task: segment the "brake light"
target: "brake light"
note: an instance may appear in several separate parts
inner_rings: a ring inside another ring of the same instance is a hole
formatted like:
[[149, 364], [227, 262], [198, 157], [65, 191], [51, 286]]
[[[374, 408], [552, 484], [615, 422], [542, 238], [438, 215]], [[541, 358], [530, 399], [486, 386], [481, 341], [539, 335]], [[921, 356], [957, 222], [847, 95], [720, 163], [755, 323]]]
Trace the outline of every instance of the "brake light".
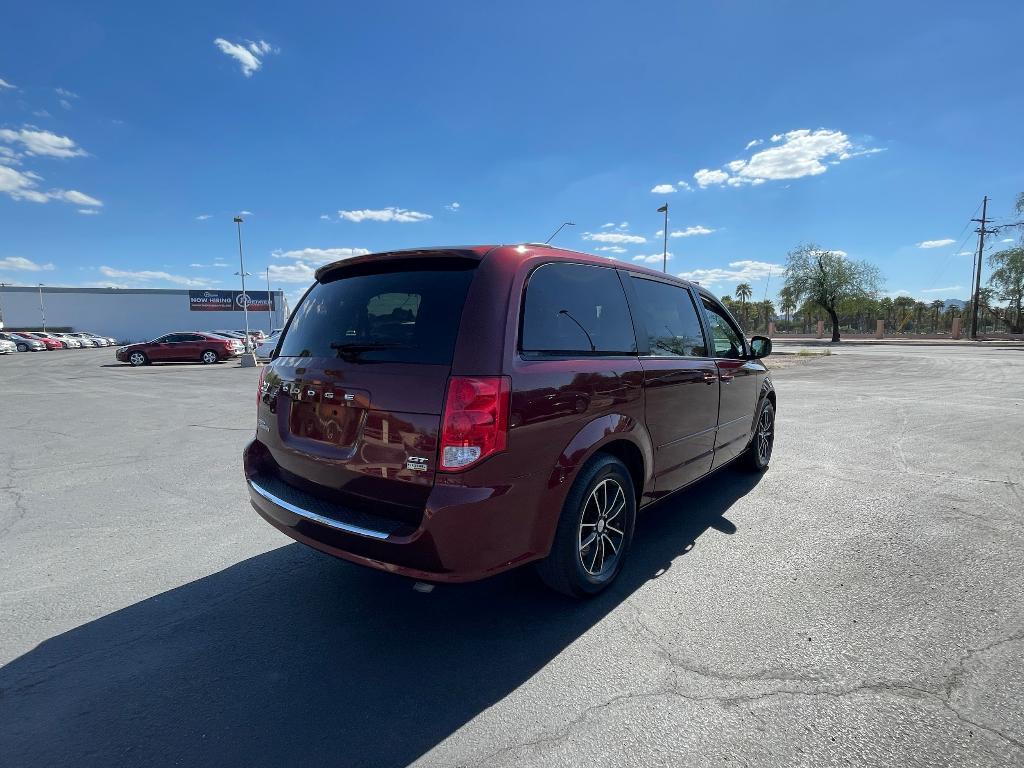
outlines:
[[509, 403], [511, 387], [509, 377], [474, 377], [452, 376], [449, 382], [442, 422], [440, 470], [445, 471], [457, 471], [470, 467], [488, 456], [505, 450], [507, 442]]

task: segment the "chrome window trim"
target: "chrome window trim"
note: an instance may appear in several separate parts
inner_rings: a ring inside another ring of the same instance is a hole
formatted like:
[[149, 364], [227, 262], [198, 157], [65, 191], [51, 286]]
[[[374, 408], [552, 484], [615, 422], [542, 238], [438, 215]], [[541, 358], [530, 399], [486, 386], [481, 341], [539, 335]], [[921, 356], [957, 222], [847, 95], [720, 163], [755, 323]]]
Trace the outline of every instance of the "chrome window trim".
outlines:
[[341, 522], [304, 509], [290, 503], [274, 495], [251, 480], [248, 485], [257, 493], [264, 498], [278, 506], [301, 517], [335, 529], [379, 540], [387, 540], [390, 534]]

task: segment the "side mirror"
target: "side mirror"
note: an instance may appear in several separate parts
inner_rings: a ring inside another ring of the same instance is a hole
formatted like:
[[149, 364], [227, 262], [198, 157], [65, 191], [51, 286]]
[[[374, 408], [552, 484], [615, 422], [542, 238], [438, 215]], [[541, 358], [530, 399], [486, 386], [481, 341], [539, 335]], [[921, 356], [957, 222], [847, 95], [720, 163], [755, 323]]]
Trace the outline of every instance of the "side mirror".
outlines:
[[771, 354], [772, 348], [772, 342], [769, 338], [762, 336], [755, 336], [751, 338], [750, 345], [752, 358], [762, 358]]

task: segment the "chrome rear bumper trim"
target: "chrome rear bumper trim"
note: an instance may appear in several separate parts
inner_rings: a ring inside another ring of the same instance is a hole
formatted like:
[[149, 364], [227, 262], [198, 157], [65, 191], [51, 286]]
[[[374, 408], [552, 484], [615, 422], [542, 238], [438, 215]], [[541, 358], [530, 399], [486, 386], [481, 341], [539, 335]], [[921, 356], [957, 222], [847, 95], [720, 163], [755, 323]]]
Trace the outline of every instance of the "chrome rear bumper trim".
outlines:
[[250, 480], [249, 485], [255, 492], [272, 503], [303, 518], [331, 528], [379, 540], [385, 540], [389, 538], [389, 533], [369, 529], [335, 520], [296, 506], [287, 501], [276, 496], [254, 482]]

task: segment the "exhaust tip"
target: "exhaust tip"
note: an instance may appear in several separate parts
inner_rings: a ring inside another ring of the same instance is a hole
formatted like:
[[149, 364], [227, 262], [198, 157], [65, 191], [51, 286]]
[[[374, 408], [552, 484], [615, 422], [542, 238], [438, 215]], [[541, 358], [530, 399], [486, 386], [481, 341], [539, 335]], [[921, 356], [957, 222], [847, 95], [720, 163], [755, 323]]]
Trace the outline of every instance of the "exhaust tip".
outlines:
[[421, 582], [415, 582], [413, 585], [413, 590], [420, 593], [426, 594], [431, 593], [434, 589], [435, 585], [427, 583]]

